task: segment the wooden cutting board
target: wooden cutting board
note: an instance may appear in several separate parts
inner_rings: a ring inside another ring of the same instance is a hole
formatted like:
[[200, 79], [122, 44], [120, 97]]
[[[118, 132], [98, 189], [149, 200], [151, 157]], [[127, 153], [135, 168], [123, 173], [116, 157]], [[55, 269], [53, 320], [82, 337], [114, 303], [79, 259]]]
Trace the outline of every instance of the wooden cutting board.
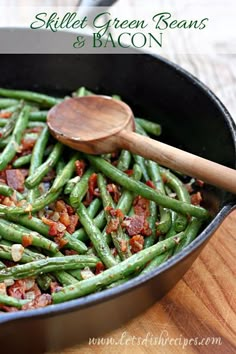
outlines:
[[[105, 354], [120, 353], [136, 353], [151, 353], [171, 354], [186, 353], [217, 354], [236, 353], [236, 269], [235, 265], [236, 251], [236, 210], [227, 217], [227, 218], [181, 281], [162, 299], [145, 312], [120, 328], [104, 335], [103, 341], [115, 341], [119, 344], [112, 345], [100, 344], [93, 345], [85, 344], [65, 350], [60, 354], [95, 353]], [[193, 345], [195, 340], [199, 345]]]

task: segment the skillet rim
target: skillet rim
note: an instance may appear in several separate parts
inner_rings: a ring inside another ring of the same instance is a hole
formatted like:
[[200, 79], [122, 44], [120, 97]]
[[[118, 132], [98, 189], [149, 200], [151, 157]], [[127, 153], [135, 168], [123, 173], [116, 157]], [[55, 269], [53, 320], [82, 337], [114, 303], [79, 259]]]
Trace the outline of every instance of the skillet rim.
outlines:
[[[227, 193], [229, 199], [225, 201], [220, 209], [212, 220], [203, 231], [199, 234], [197, 238], [188, 245], [184, 250], [177, 254], [155, 269], [146, 274], [137, 276], [133, 279], [129, 280], [125, 283], [113, 288], [103, 290], [97, 293], [88, 295], [77, 299], [58, 304], [52, 305], [42, 308], [3, 314], [0, 317], [0, 324], [19, 321], [26, 319], [40, 319], [60, 315], [65, 313], [74, 312], [87, 307], [93, 306], [112, 299], [119, 295], [123, 295], [128, 292], [141, 286], [155, 277], [173, 267], [182, 260], [186, 258], [206, 241], [208, 241], [229, 213], [235, 209], [236, 209], [236, 197], [229, 193]], [[234, 165], [236, 168], [236, 125], [227, 109], [217, 96], [204, 84], [200, 80], [183, 68], [167, 59], [155, 54], [147, 54], [140, 51], [140, 54], [134, 54], [137, 55], [141, 55], [149, 59], [156, 59], [160, 62], [178, 73], [206, 94], [221, 112], [233, 139], [233, 143], [235, 159]], [[108, 55], [118, 55], [116, 54], [105, 54]]]

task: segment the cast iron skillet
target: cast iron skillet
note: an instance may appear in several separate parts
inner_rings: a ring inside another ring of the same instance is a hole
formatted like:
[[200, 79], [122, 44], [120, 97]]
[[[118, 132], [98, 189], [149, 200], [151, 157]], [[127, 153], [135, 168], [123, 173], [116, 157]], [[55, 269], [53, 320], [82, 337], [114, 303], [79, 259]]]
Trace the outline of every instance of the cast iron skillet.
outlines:
[[[4, 87], [35, 90], [62, 96], [83, 85], [97, 93], [109, 94], [118, 93], [133, 109], [136, 116], [145, 117], [161, 123], [163, 130], [162, 140], [170, 144], [234, 168], [236, 155], [235, 132], [234, 124], [228, 112], [211, 91], [195, 78], [177, 66], [161, 58], [148, 55], [87, 55], [0, 55], [0, 85]], [[194, 241], [182, 252], [148, 274], [129, 281], [124, 285], [65, 303], [36, 310], [0, 315], [0, 338], [1, 352], [6, 353], [20, 352], [25, 353], [34, 353], [56, 350], [73, 345], [94, 336], [98, 336], [122, 324], [148, 307], [170, 290], [186, 272], [215, 231], [225, 218], [235, 207], [235, 200], [233, 196], [215, 188], [206, 187], [204, 193], [207, 206], [215, 216], [211, 222]]]

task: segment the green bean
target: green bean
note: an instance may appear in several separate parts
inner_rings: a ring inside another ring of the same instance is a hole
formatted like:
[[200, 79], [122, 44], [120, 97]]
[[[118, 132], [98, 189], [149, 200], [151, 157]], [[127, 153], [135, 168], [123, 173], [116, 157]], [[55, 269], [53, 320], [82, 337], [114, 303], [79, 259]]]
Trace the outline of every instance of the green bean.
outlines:
[[115, 94], [111, 96], [113, 97], [112, 98], [120, 101], [121, 100], [121, 96]]
[[33, 149], [32, 154], [31, 162], [29, 170], [29, 175], [32, 175], [38, 168], [42, 163], [45, 149], [49, 138], [49, 132], [47, 126], [45, 126], [41, 132], [35, 144]]
[[7, 121], [7, 122], [4, 127], [0, 130], [0, 138], [1, 140], [9, 136], [13, 130], [19, 115], [23, 107], [23, 104], [18, 107], [18, 108]]
[[117, 183], [121, 185], [127, 189], [157, 203], [162, 206], [184, 214], [193, 216], [204, 219], [208, 218], [209, 214], [207, 210], [201, 207], [195, 206], [160, 194], [151, 188], [140, 182], [132, 179], [127, 176], [127, 175], [99, 157], [90, 155], [85, 155], [91, 163], [91, 164], [105, 175]]
[[[3, 259], [11, 261], [13, 261], [12, 254], [12, 246], [2, 244], [4, 240], [1, 240], [0, 249], [0, 258]], [[39, 254], [35, 254], [35, 256], [31, 255], [33, 254], [33, 252], [31, 252], [32, 254], [27, 254], [26, 250], [24, 250], [24, 251], [21, 258], [18, 262], [21, 263], [28, 263], [33, 261], [35, 260], [42, 259], [46, 258], [43, 255]]]
[[18, 265], [0, 270], [0, 282], [10, 278], [15, 280], [38, 275], [55, 271], [75, 269], [79, 268], [83, 268], [87, 266], [91, 267], [95, 267], [99, 260], [96, 256], [78, 255], [72, 255], [72, 256], [48, 258], [21, 265]]
[[79, 219], [89, 237], [93, 244], [94, 248], [95, 248], [98, 255], [106, 266], [107, 267], [111, 267], [117, 264], [114, 258], [111, 253], [111, 251], [104, 239], [103, 240], [102, 235], [100, 231], [93, 222], [94, 221], [90, 218], [86, 209], [82, 203], [80, 203], [77, 212], [79, 216]]
[[80, 180], [80, 176], [76, 176], [72, 178], [66, 183], [64, 190], [64, 194], [70, 194], [75, 186]]
[[146, 165], [145, 163], [145, 159], [141, 156], [134, 154], [132, 154], [133, 157], [135, 161], [140, 167], [141, 168], [144, 180], [147, 181], [149, 180], [149, 178]]
[[[56, 98], [43, 94], [31, 91], [17, 90], [0, 88], [0, 96], [3, 96], [12, 99], [21, 99], [30, 101], [38, 103], [44, 106], [51, 107], [62, 101], [61, 99]], [[17, 101], [13, 100], [15, 101], [12, 101], [11, 105], [17, 103]]]
[[94, 277], [81, 281], [69, 287], [65, 287], [60, 291], [52, 295], [53, 303], [58, 303], [74, 299], [88, 294], [109, 285], [114, 282], [124, 278], [144, 267], [145, 264], [160, 254], [172, 248], [181, 241], [184, 236], [184, 233], [180, 233], [177, 237], [173, 237], [158, 243], [133, 255], [129, 258], [111, 268], [106, 270], [99, 274]]
[[19, 100], [6, 98], [0, 98], [0, 109], [6, 108], [17, 105], [18, 103], [19, 105]]
[[37, 111], [35, 112], [30, 112], [29, 119], [31, 121], [35, 121], [46, 122], [48, 111]]
[[[106, 222], [105, 213], [103, 209], [93, 220], [94, 225], [100, 230], [105, 227]], [[81, 228], [77, 230], [71, 235], [75, 238], [83, 242], [85, 242], [89, 240], [89, 238], [84, 228]], [[89, 206], [87, 210], [87, 211], [90, 218], [94, 218], [93, 217], [92, 213], [89, 212]]]
[[[129, 246], [129, 237], [125, 234], [124, 233], [121, 227], [121, 225], [119, 225], [116, 231], [111, 232], [111, 237], [114, 245], [121, 259], [122, 260], [127, 258], [131, 256], [131, 254]], [[105, 180], [101, 174], [98, 174], [97, 180], [99, 189], [105, 212], [106, 219], [108, 224], [112, 221], [112, 218], [110, 214], [106, 209], [109, 207], [115, 208], [115, 204], [106, 188], [106, 185]]]
[[7, 185], [3, 184], [0, 183], [0, 195], [7, 196], [9, 197], [13, 195], [14, 191], [12, 188]]
[[7, 123], [8, 121], [8, 119], [4, 118], [0, 118], [0, 127], [4, 127]]
[[152, 270], [156, 268], [163, 263], [167, 261], [172, 254], [173, 253], [173, 249], [171, 249], [159, 255], [150, 261], [146, 267], [142, 270], [140, 274], [144, 274], [148, 273]]
[[[165, 194], [165, 191], [162, 179], [160, 173], [159, 165], [155, 162], [149, 160], [147, 164], [148, 172], [150, 177], [156, 188], [160, 193]], [[159, 208], [160, 214], [160, 221], [157, 226], [157, 232], [163, 234], [167, 233], [171, 225], [171, 216], [170, 211], [160, 206]]]
[[127, 150], [122, 150], [119, 157], [117, 165], [117, 168], [122, 171], [124, 171], [128, 170], [131, 160], [131, 153]]
[[21, 309], [23, 305], [30, 301], [29, 300], [25, 300], [14, 298], [14, 297], [2, 294], [0, 294], [0, 303], [4, 305], [9, 306], [15, 307]]
[[[122, 214], [127, 215], [131, 209], [134, 198], [134, 193], [133, 193], [128, 190], [124, 190], [123, 193], [122, 193], [117, 205], [117, 209], [119, 209], [124, 213]], [[133, 176], [132, 174], [131, 178], [137, 181], [141, 180], [142, 175], [142, 171], [139, 165], [138, 164], [134, 164], [133, 169]]]
[[144, 248], [150, 247], [151, 246], [156, 242], [157, 238], [156, 226], [157, 214], [157, 207], [155, 202], [151, 201], [149, 205], [150, 215], [148, 219], [149, 226], [151, 230], [151, 235], [147, 237], [145, 237], [144, 244]]
[[[6, 218], [11, 221], [16, 222], [21, 225], [31, 230], [33, 230], [46, 237], [48, 237], [50, 228], [49, 225], [48, 225], [44, 223], [39, 219], [33, 216], [30, 218], [27, 216], [21, 216], [19, 219], [17, 216], [7, 215]], [[81, 241], [76, 239], [71, 235], [67, 232], [66, 231], [63, 238], [67, 241], [66, 248], [70, 248], [78, 252], [79, 253], [85, 253], [87, 250], [87, 246]]]
[[30, 163], [32, 155], [33, 154], [27, 154], [29, 155], [25, 155], [18, 158], [14, 161], [12, 165], [14, 166], [12, 167], [19, 168]]
[[6, 267], [4, 263], [0, 261], [0, 269], [4, 269]]
[[46, 125], [44, 122], [30, 121], [29, 120], [27, 128], [31, 129], [32, 128], [41, 128], [39, 127], [43, 128], [47, 126]]
[[[35, 173], [42, 163], [45, 150], [49, 137], [49, 132], [47, 127], [48, 126], [44, 127], [39, 136], [34, 146], [32, 153], [30, 164], [29, 172], [29, 176], [31, 176]], [[37, 185], [36, 187], [29, 190], [27, 199], [31, 204], [38, 198], [40, 194]]]
[[91, 95], [93, 95], [93, 93], [85, 88], [86, 87], [81, 87], [79, 88], [74, 92], [72, 94], [73, 97], [81, 97]]
[[161, 134], [161, 126], [158, 124], [154, 122], [149, 121], [141, 118], [135, 118], [135, 121], [148, 133], [158, 136]]
[[86, 195], [88, 188], [88, 183], [89, 179], [93, 172], [94, 172], [92, 168], [89, 168], [84, 174], [80, 180], [75, 186], [72, 191], [69, 198], [71, 206], [75, 208], [77, 207], [82, 200], [85, 195]]
[[24, 240], [28, 241], [34, 246], [40, 247], [44, 249], [48, 250], [54, 253], [58, 251], [58, 247], [56, 243], [47, 239], [38, 233], [30, 230], [26, 229], [25, 230], [19, 229], [19, 225], [14, 224], [6, 220], [2, 219], [0, 219], [0, 235], [5, 239], [14, 242], [24, 244]]
[[53, 166], [55, 166], [59, 159], [63, 150], [63, 146], [61, 143], [57, 143], [54, 147], [52, 151], [46, 161], [40, 166], [25, 180], [25, 184], [28, 189], [31, 189], [38, 185], [42, 180], [45, 175], [50, 171]]
[[0, 155], [0, 170], [2, 170], [6, 168], [6, 167], [11, 161], [14, 157], [16, 155], [19, 144], [20, 144], [23, 133], [28, 123], [29, 107], [25, 106], [21, 111], [15, 125], [13, 132], [7, 145]]
[[45, 274], [41, 274], [43, 275], [39, 275], [36, 280], [38, 285], [39, 285], [40, 289], [42, 289], [44, 291], [48, 290], [52, 281], [52, 279], [49, 275]]
[[[166, 184], [176, 193], [179, 200], [184, 202], [186, 203], [190, 203], [190, 198], [189, 194], [187, 190], [183, 184], [174, 174], [167, 170], [161, 167], [160, 170], [161, 176], [166, 179]], [[175, 228], [177, 232], [184, 231], [188, 223], [188, 220], [186, 216], [181, 214], [177, 216], [175, 223]]]
[[200, 220], [196, 218], [192, 218], [184, 233], [185, 233], [185, 237], [184, 238], [180, 243], [181, 244], [177, 245], [174, 251], [174, 254], [180, 253], [179, 252], [193, 241], [196, 237], [197, 236], [202, 225], [202, 220]]
[[56, 176], [52, 185], [51, 190], [52, 193], [58, 190], [64, 186], [69, 180], [72, 176], [74, 172], [75, 168], [75, 163], [76, 161], [79, 157], [80, 156], [78, 152], [76, 152], [70, 159], [69, 161], [59, 175]]

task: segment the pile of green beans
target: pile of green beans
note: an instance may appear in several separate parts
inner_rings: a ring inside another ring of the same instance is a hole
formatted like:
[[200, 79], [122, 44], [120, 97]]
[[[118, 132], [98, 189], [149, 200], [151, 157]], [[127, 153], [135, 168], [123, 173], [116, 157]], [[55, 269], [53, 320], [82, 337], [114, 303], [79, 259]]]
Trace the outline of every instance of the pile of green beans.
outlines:
[[[191, 204], [191, 194], [179, 175], [126, 150], [99, 156], [84, 154], [64, 146], [51, 136], [46, 125], [47, 110], [63, 100], [41, 93], [0, 88], [0, 244], [0, 311], [17, 310], [37, 307], [37, 296], [47, 295], [47, 305], [67, 301], [116, 286], [148, 272], [154, 269], [187, 246], [194, 240], [209, 217], [208, 211], [200, 205]], [[161, 135], [161, 125], [142, 118], [136, 118], [136, 130], [138, 134], [157, 136]], [[27, 280], [35, 282], [37, 290], [32, 300], [25, 292], [20, 299], [12, 295], [11, 288]], [[21, 189], [8, 178], [9, 170], [24, 179]], [[143, 226], [135, 233], [129, 233], [128, 226], [136, 220], [142, 220]], [[74, 98], [93, 94], [82, 86], [71, 94]], [[24, 151], [24, 140], [34, 141], [30, 149]], [[113, 99], [122, 100], [118, 95], [112, 95]], [[140, 201], [145, 207], [138, 208]], [[188, 187], [192, 188], [193, 180]]]

